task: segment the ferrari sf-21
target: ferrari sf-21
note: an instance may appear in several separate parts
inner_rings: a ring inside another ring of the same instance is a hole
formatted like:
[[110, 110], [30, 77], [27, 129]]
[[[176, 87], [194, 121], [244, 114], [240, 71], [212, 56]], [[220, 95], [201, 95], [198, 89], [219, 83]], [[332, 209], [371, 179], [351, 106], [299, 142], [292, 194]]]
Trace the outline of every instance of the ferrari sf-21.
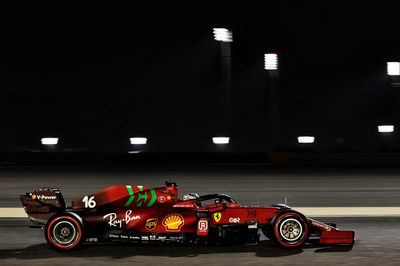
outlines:
[[343, 244], [354, 245], [354, 231], [344, 231], [337, 229], [334, 224], [326, 224], [310, 218], [284, 204], [277, 204], [265, 207], [251, 206], [241, 206], [229, 196], [224, 194], [211, 194], [200, 196], [194, 193], [187, 194], [179, 199], [177, 184], [167, 181], [166, 186], [157, 188], [150, 188], [146, 186], [113, 186], [73, 201], [71, 206], [67, 206], [59, 189], [55, 188], [44, 188], [19, 196], [33, 227], [43, 227], [45, 237], [49, 245], [57, 249], [66, 250], [76, 248], [83, 242], [102, 242], [113, 241], [146, 243], [159, 242], [219, 243], [258, 243], [261, 231], [279, 246], [289, 248], [301, 247], [309, 238], [319, 238], [319, 244]]

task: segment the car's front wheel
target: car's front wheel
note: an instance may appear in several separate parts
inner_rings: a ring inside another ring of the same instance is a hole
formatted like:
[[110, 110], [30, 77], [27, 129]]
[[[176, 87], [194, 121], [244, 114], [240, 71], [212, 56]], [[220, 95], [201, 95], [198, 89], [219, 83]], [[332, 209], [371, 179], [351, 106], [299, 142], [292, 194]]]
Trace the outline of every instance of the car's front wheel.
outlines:
[[284, 213], [279, 215], [275, 220], [273, 226], [274, 239], [276, 243], [283, 247], [294, 248], [303, 245], [306, 241], [309, 235], [308, 224], [303, 216], [295, 212]]
[[46, 239], [49, 245], [57, 249], [62, 250], [69, 250], [77, 247], [82, 242], [83, 236], [83, 228], [81, 222], [77, 218], [67, 215], [61, 215], [55, 217], [48, 221], [45, 229], [45, 233]]

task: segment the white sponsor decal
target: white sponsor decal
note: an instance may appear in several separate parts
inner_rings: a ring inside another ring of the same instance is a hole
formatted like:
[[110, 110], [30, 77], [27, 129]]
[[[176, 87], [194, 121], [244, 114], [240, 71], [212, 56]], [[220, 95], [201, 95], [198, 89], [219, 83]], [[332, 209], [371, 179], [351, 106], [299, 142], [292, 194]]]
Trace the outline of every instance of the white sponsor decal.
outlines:
[[173, 205], [173, 207], [177, 207], [180, 208], [178, 207], [185, 208], [192, 208], [195, 206], [192, 204], [185, 204], [187, 205], [179, 204], [175, 204], [177, 205]]
[[207, 232], [208, 230], [208, 221], [206, 220], [201, 220], [200, 222], [199, 220], [198, 226], [198, 230], [201, 232]]
[[240, 218], [229, 218], [229, 223], [240, 223]]
[[331, 231], [332, 227], [328, 225], [321, 223], [315, 220], [312, 220], [312, 224], [318, 227], [325, 229], [327, 231]]
[[40, 200], [55, 200], [56, 198], [56, 196], [49, 196], [43, 195], [39, 195], [36, 197]]
[[132, 212], [132, 210], [127, 210], [125, 214], [125, 218], [121, 219], [117, 219], [118, 217], [116, 213], [110, 213], [103, 216], [103, 219], [105, 219], [109, 218], [108, 225], [109, 223], [110, 227], [117, 227], [122, 228], [122, 225], [125, 221], [125, 224], [129, 224], [129, 222], [140, 219], [141, 218], [139, 215], [131, 216]]

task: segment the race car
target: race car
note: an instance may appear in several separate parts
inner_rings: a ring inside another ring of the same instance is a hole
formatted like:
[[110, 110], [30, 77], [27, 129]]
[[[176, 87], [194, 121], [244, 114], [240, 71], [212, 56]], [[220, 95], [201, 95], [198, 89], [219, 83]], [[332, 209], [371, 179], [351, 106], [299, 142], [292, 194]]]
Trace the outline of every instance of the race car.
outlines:
[[40, 227], [44, 229], [45, 238], [50, 246], [60, 250], [69, 250], [77, 247], [84, 242], [101, 242], [114, 241], [148, 243], [159, 242], [220, 243], [258, 243], [261, 231], [279, 246], [287, 248], [296, 248], [302, 246], [310, 237], [319, 238], [319, 244], [344, 244], [353, 245], [355, 235], [354, 231], [344, 231], [337, 229], [334, 224], [326, 224], [310, 218], [284, 204], [277, 204], [265, 207], [247, 206], [242, 206], [226, 194], [211, 194], [200, 196], [194, 193], [186, 194], [182, 198], [178, 198], [178, 188], [175, 182], [166, 182], [165, 187], [151, 188], [144, 186], [113, 186], [73, 201], [71, 206], [67, 206], [59, 189], [55, 188], [42, 188], [19, 197], [31, 222], [31, 227]]

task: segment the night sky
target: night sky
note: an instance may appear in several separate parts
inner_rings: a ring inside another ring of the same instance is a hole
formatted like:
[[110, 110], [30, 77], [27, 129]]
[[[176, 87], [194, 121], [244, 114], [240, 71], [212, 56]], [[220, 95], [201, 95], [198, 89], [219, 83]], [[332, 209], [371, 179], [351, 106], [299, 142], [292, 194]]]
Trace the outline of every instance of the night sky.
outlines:
[[[0, 152], [21, 152], [41, 149], [40, 138], [44, 136], [60, 137], [59, 151], [124, 152], [135, 149], [129, 144], [129, 136], [148, 136], [149, 142], [145, 149], [152, 152], [182, 151], [189, 152], [210, 152], [217, 150], [210, 137], [223, 134], [231, 136], [231, 144], [224, 150], [236, 152], [262, 152], [270, 150], [268, 116], [269, 111], [268, 76], [263, 67], [263, 53], [278, 52], [280, 61], [281, 129], [278, 150], [304, 149], [295, 142], [298, 135], [312, 135], [317, 138], [312, 150], [370, 151], [382, 149], [388, 142], [377, 133], [377, 125], [396, 122], [395, 105], [400, 103], [400, 99], [392, 89], [386, 71], [386, 61], [400, 60], [400, 26], [397, 7], [383, 4], [344, 5], [334, 2], [322, 4], [285, 3], [278, 4], [233, 6], [229, 9], [218, 9], [212, 5], [178, 7], [150, 5], [146, 7], [108, 6], [76, 7], [43, 7], [3, 10], [1, 39], [3, 45], [0, 66], [0, 114], [1, 125]], [[221, 122], [221, 83], [220, 44], [213, 39], [212, 27], [226, 27], [233, 31], [232, 56], [232, 124], [228, 126]], [[400, 148], [395, 132], [389, 138], [391, 150]]]

